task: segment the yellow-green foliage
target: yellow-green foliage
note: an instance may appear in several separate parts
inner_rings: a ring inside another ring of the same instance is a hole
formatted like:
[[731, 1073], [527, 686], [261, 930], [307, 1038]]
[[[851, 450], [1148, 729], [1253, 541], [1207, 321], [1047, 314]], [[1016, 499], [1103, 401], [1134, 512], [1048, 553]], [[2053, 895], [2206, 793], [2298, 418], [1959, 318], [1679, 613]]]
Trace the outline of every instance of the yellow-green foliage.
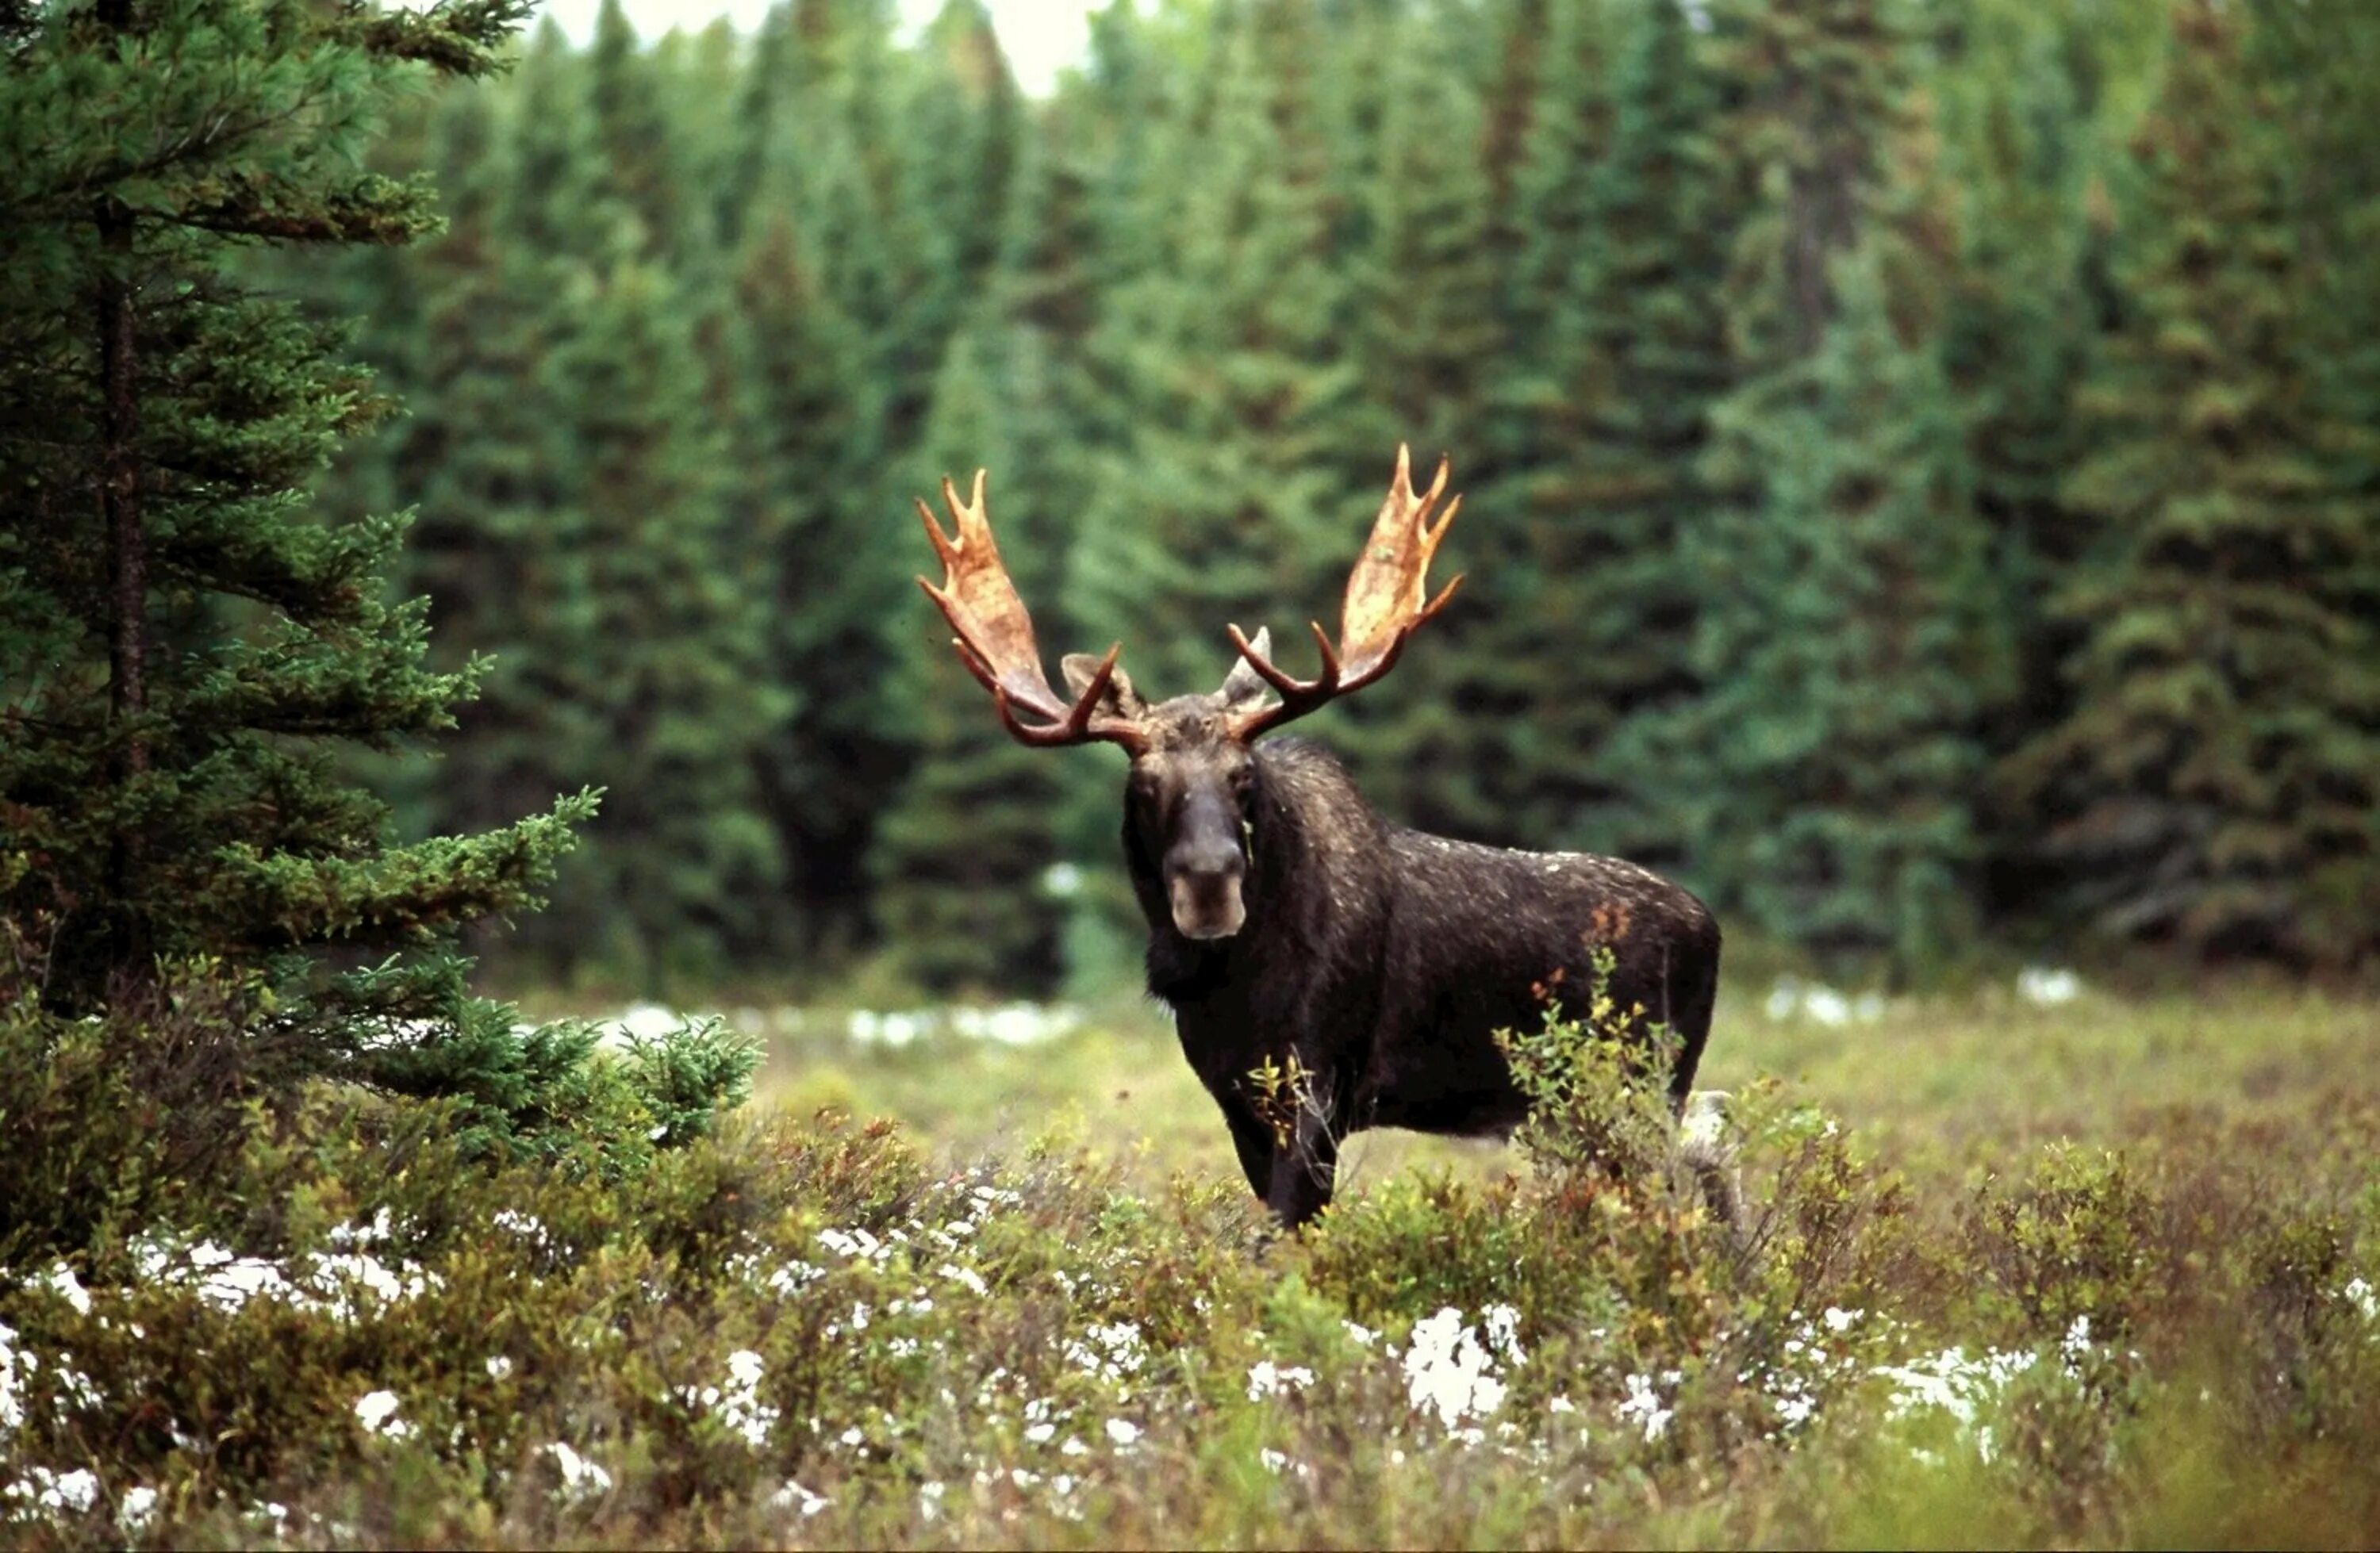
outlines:
[[[1183, 1546], [2370, 1542], [2380, 1530], [2380, 1172], [2369, 1159], [2371, 1010], [2273, 998], [2206, 1012], [2087, 1001], [2061, 1013], [1910, 1005], [1832, 1032], [1844, 1067], [1793, 1023], [1731, 1025], [1745, 1222], [1730, 1232], [1672, 1175], [1515, 1152], [1371, 1159], [1356, 1187], [1305, 1234], [1282, 1239], [1203, 1140], [1158, 1033], [1110, 1022], [1024, 1052], [939, 1038], [884, 1054], [817, 1031], [783, 1041], [773, 1082], [941, 1107], [933, 1134], [764, 1103], [628, 1173], [471, 1157], [439, 1113], [322, 1088], [298, 1117], [249, 1124], [218, 1193], [91, 1225], [83, 1250], [18, 1259], [0, 1296], [0, 1508], [12, 1539], [46, 1544]], [[2192, 1040], [2237, 1043], [2184, 1102], [2178, 1074], [2134, 1106], [2119, 1068], [2044, 1081], [2074, 1050]], [[1997, 1020], [2021, 1032], [1984, 1085], [1941, 1105], [1919, 1101], [1930, 1059]], [[2070, 1140], [1994, 1144], [1973, 1113], [2026, 1102], [2083, 1119]], [[1022, 1132], [1053, 1093], [1080, 1102], [1056, 1131]], [[2237, 1062], [2289, 1075], [2252, 1094], [2230, 1082]], [[2364, 1066], [2305, 1060], [2361, 1041]], [[1780, 1080], [1742, 1080], [1790, 1047]]]

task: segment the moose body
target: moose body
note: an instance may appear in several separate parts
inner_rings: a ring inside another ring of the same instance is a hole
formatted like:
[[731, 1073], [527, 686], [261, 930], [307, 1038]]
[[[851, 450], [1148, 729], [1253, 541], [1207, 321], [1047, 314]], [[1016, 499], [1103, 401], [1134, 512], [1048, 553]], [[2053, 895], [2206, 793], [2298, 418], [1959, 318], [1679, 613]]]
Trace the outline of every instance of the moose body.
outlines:
[[1402, 448], [1395, 482], [1349, 582], [1340, 644], [1314, 627], [1324, 673], [1300, 682], [1271, 664], [1269, 635], [1230, 634], [1241, 657], [1218, 692], [1145, 703], [1109, 654], [1063, 660], [1071, 699], [1048, 686], [1025, 611], [999, 560], [983, 507], [983, 476], [967, 504], [944, 482], [959, 537], [949, 540], [920, 503], [947, 577], [926, 588], [957, 630], [961, 659], [990, 690], [1009, 732], [1028, 745], [1116, 742], [1132, 754], [1123, 831], [1128, 870], [1149, 928], [1148, 986], [1172, 1010], [1184, 1056], [1221, 1108], [1249, 1184], [1286, 1224], [1301, 1224], [1330, 1202], [1338, 1146], [1349, 1133], [1378, 1125], [1466, 1135], [1508, 1135], [1528, 1110], [1494, 1034], [1535, 1025], [1549, 988], [1590, 986], [1598, 950], [1611, 953], [1609, 993], [1618, 1008], [1645, 1011], [1635, 1028], [1664, 1027], [1675, 1044], [1667, 1081], [1673, 1111], [1683, 1107], [1709, 1029], [1720, 941], [1712, 916], [1688, 892], [1628, 862], [1601, 856], [1497, 850], [1392, 826], [1375, 812], [1330, 753], [1301, 739], [1257, 745], [1259, 734], [1386, 673], [1412, 631], [1445, 604], [1453, 584], [1425, 603], [1424, 573], [1460, 499], [1429, 525], [1447, 471], [1416, 496]]
[[[1243, 928], [1226, 939], [1194, 940], [1176, 926], [1157, 837], [1128, 818], [1124, 849], [1135, 891], [1149, 923], [1148, 988], [1172, 1008], [1184, 1056], [1222, 1110], [1249, 1184], [1286, 1223], [1304, 1222], [1330, 1200], [1338, 1146], [1349, 1134], [1377, 1125], [1457, 1135], [1507, 1135], [1527, 1113], [1493, 1032], [1534, 1027], [1549, 988], [1587, 988], [1597, 946], [1611, 950], [1610, 997], [1673, 1032], [1680, 1042], [1668, 1081], [1673, 1106], [1683, 1104], [1706, 1036], [1716, 988], [1719, 939], [1713, 917], [1693, 895], [1625, 861], [1585, 855], [1517, 852], [1454, 841], [1390, 825], [1372, 810], [1329, 752], [1303, 740], [1282, 740], [1254, 751]], [[1293, 1059], [1298, 1094], [1287, 1109], [1251, 1076]]]

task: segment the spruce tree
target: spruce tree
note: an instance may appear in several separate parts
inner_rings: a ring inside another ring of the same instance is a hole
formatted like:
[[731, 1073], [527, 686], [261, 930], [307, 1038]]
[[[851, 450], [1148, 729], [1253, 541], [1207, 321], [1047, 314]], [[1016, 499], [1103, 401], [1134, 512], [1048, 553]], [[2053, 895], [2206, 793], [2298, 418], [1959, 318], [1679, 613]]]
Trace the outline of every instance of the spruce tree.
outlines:
[[1629, 730], [1640, 770], [1669, 770], [1668, 814], [1689, 843], [1692, 872], [1749, 928], [1807, 948], [1841, 971], [1923, 969], [1955, 952], [1969, 924], [1978, 845], [1972, 804], [1985, 761], [1977, 729], [2009, 675], [1985, 530], [1975, 519], [1956, 406], [1928, 340], [1903, 341], [1895, 329], [1874, 256], [1862, 249], [1838, 261], [1830, 283], [1837, 312], [1815, 355], [1795, 373], [1767, 378], [1762, 396], [1737, 395], [1718, 412], [1713, 473], [1755, 485], [1758, 505], [1683, 538], [1683, 552], [1708, 595], [1694, 645], [1702, 692]]
[[[1341, 132], [1333, 161], [1349, 168], [1338, 264], [1347, 278], [1345, 345], [1359, 389], [1330, 444], [1339, 493], [1341, 570], [1353, 564], [1363, 513], [1382, 485], [1393, 448], [1408, 442], [1425, 466], [1450, 453], [1467, 504], [1450, 574], [1494, 549], [1503, 515], [1495, 504], [1487, 388], [1501, 367], [1495, 257], [1487, 240], [1490, 191], [1479, 161], [1486, 113], [1479, 80], [1462, 73], [1460, 38], [1476, 24], [1455, 14], [1381, 7], [1330, 55], [1336, 76], [1352, 79], [1378, 101]], [[1401, 661], [1393, 688], [1347, 704], [1336, 743], [1364, 772], [1367, 794], [1402, 821], [1498, 842], [1528, 838], [1531, 828], [1512, 799], [1511, 739], [1529, 733], [1512, 718], [1514, 664], [1499, 652], [1493, 615], [1460, 595], [1422, 648]], [[1315, 601], [1281, 600], [1281, 609], [1320, 615], [1330, 594]]]
[[[1063, 596], [1075, 627], [1050, 643], [1052, 652], [1125, 643], [1127, 673], [1152, 698], [1215, 689], [1235, 660], [1223, 626], [1235, 622], [1252, 632], [1272, 619], [1290, 672], [1315, 673], [1301, 620], [1332, 613], [1367, 506], [1334, 464], [1359, 387], [1343, 346], [1344, 278], [1332, 266], [1322, 191], [1325, 130], [1306, 73], [1319, 52], [1308, 6], [1220, 13], [1175, 117], [1141, 127], [1148, 163], [1111, 193], [1112, 282], [1087, 351], [1088, 370], [1103, 400], [1087, 495], [1067, 561]], [[1067, 755], [1069, 855], [1097, 864], [1068, 928], [1068, 970], [1078, 987], [1122, 975], [1140, 949], [1139, 917], [1114, 867], [1116, 777], [1102, 756]]]
[[2062, 493], [2102, 526], [2102, 540], [2058, 588], [2053, 609], [2082, 635], [2069, 665], [2074, 710], [2014, 759], [2010, 775], [2045, 817], [2046, 851], [2070, 867], [2074, 897], [2107, 931], [2167, 940], [2201, 953], [2250, 952], [2342, 961], [2372, 951], [2380, 879], [2380, 525], [2341, 456], [2360, 437], [2328, 419], [2305, 354], [2327, 343], [2304, 306], [2312, 294], [2287, 196], [2292, 150], [2242, 58], [2241, 21], [2225, 7], [2187, 0], [2173, 10], [2173, 48], [2160, 101], [2136, 140], [2141, 184], [2119, 237], [2125, 310], [2082, 400], [2093, 446]]
[[481, 833], [395, 844], [383, 805], [340, 776], [338, 751], [405, 746], [449, 726], [475, 675], [425, 669], [423, 602], [391, 602], [384, 584], [405, 524], [398, 517], [326, 519], [304, 488], [342, 438], [385, 412], [384, 401], [292, 301], [243, 286], [234, 254], [256, 244], [403, 244], [434, 225], [428, 188], [358, 169], [391, 91], [413, 71], [483, 74], [521, 10], [507, 0], [393, 13], [226, 0], [50, 6], [0, 46], [0, 201], [11, 211], [0, 297], [0, 638], [6, 710], [0, 714], [0, 905], [18, 942], [42, 924], [39, 996], [59, 1011], [90, 1011], [203, 962], [265, 977], [272, 995], [257, 1014], [298, 1068], [476, 1097], [496, 1119], [545, 1106], [584, 1040], [513, 1036], [509, 1010], [467, 998], [447, 944], [460, 924], [528, 907], [590, 799]]
[[638, 251], [648, 254], [675, 253], [693, 225], [693, 190], [687, 187], [675, 144], [685, 131], [684, 121], [671, 115], [664, 87], [668, 66], [643, 52], [618, 0], [602, 0], [587, 64], [589, 99], [596, 159], [604, 187], [636, 220]]
[[1610, 741], [1626, 719], [1676, 703], [1697, 686], [1689, 657], [1701, 581], [1679, 558], [1685, 531], [1712, 503], [1697, 471], [1713, 404], [1732, 383], [1720, 294], [1733, 230], [1743, 215], [1739, 177], [1723, 139], [1729, 100], [1712, 55], [1725, 41], [1702, 30], [1735, 26], [1728, 14], [1696, 19], [1673, 0], [1628, 0], [1612, 10], [1606, 139], [1597, 161], [1580, 169], [1575, 258], [1565, 267], [1541, 255], [1511, 418], [1510, 521], [1525, 539], [1503, 606], [1502, 658], [1526, 694], [1513, 718], [1529, 732], [1514, 741], [1505, 777], [1516, 802], [1534, 808], [1542, 838], [1589, 846], [1620, 846], [1664, 862], [1662, 838], [1633, 823], [1646, 795], [1668, 788], [1667, 771], [1629, 768]]
[[[917, 758], [878, 829], [872, 860], [877, 914], [893, 965], [928, 989], [1047, 993], [1059, 978], [1062, 909], [1042, 883], [1058, 855], [1062, 766], [1050, 751], [1020, 746], [1002, 729], [975, 680], [960, 666], [940, 617], [919, 607], [907, 624], [899, 694], [917, 717]], [[1011, 573], [1046, 637], [1064, 628], [1051, 586], [1063, 563], [1062, 514], [1040, 471], [1050, 465], [1046, 368], [1031, 331], [1002, 322], [990, 306], [983, 319], [958, 334], [938, 382], [928, 435], [909, 465], [917, 490], [941, 522], [949, 522], [936, 489], [946, 474], [964, 486], [977, 467], [992, 470], [995, 521]]]
[[1908, 44], [1890, 0], [1825, 0], [1756, 11], [1719, 42], [1733, 109], [1725, 127], [1754, 199], [1736, 229], [1723, 292], [1733, 387], [1714, 405], [1695, 477], [1709, 494], [1707, 516], [1677, 532], [1676, 561], [1697, 592], [1692, 663], [1701, 692], [1641, 714], [1617, 736], [1614, 765], [1643, 775], [1648, 829], [1682, 851], [1685, 870], [1718, 905], [1767, 933], [1816, 951], [1846, 969], [1914, 967], [1945, 950], [1973, 884], [1973, 775], [1981, 762], [1980, 719], [2000, 693], [2004, 649], [1959, 431], [1938, 360], [1937, 261], [1905, 158], [1919, 140], [1910, 115]]
[[1326, 612], [1345, 575], [1350, 537], [1360, 537], [1364, 499], [1345, 487], [1330, 462], [1356, 386], [1338, 327], [1344, 282], [1329, 266], [1318, 183], [1319, 127], [1295, 69], [1282, 67], [1304, 8], [1283, 7], [1225, 20], [1200, 83], [1205, 103], [1168, 129], [1168, 154], [1191, 174], [1175, 191], [1163, 243], [1172, 259], [1122, 284], [1091, 346], [1104, 384], [1115, 399], [1120, 443], [1105, 451], [1070, 564], [1069, 595], [1089, 638], [1126, 640], [1135, 681], [1158, 697], [1214, 688], [1234, 660], [1223, 626], [1235, 621], [1253, 632], [1272, 611]]
[[[895, 672], [894, 630], [909, 595], [886, 440], [887, 400], [868, 316], [874, 284], [854, 285], [854, 273], [882, 278], [868, 256], [881, 248], [858, 193], [858, 147], [832, 114], [831, 86], [813, 82], [810, 101], [777, 96], [781, 136], [808, 138], [808, 158], [766, 160], [729, 269], [726, 309], [735, 325], [715, 359], [730, 367], [725, 419], [738, 450], [728, 492], [733, 564], [767, 599], [763, 678], [793, 698], [759, 760], [762, 794], [788, 873], [781, 947], [815, 966], [864, 941], [870, 930], [867, 858], [877, 814], [905, 767], [909, 721], [884, 693]], [[751, 66], [808, 81], [799, 33], [782, 57], [762, 51]]]
[[611, 793], [603, 817], [588, 830], [587, 882], [538, 940], [572, 957], [622, 969], [649, 990], [716, 971], [763, 937], [779, 877], [777, 841], [759, 801], [756, 767], [782, 716], [783, 700], [764, 676], [766, 598], [734, 568], [722, 477], [724, 442], [708, 423], [684, 305], [665, 272], [625, 260], [558, 299], [579, 322], [547, 362], [552, 403], [574, 441], [544, 561], [562, 579], [561, 640], [547, 642], [548, 722], [558, 738], [545, 757], [556, 769], [606, 772]]

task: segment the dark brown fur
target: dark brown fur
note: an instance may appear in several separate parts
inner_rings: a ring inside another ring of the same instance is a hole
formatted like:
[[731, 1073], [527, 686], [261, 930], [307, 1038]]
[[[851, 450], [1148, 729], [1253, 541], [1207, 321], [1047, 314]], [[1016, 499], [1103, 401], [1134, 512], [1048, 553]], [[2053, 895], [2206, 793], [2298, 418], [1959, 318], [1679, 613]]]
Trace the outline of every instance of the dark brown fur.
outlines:
[[[1372, 1125], [1468, 1135], [1507, 1135], [1526, 1113], [1492, 1032], [1533, 1028], [1544, 1015], [1538, 988], [1590, 984], [1593, 950], [1608, 945], [1616, 959], [1609, 992], [1621, 1008], [1640, 1005], [1681, 1042], [1668, 1082], [1673, 1109], [1683, 1106], [1709, 1029], [1718, 966], [1719, 929], [1693, 895], [1627, 862], [1587, 855], [1509, 852], [1390, 826], [1367, 805], [1334, 758], [1315, 744], [1290, 738], [1249, 748], [1220, 734], [1215, 698], [1192, 697], [1154, 708], [1151, 722], [1168, 730], [1135, 764], [1123, 834], [1130, 874], [1149, 926], [1148, 988], [1172, 1009], [1184, 1055], [1222, 1110], [1250, 1185], [1287, 1224], [1302, 1223], [1330, 1202], [1339, 1142]], [[1167, 859], [1180, 857], [1185, 818], [1214, 812], [1216, 783], [1234, 787], [1245, 924], [1228, 938], [1191, 940], [1175, 928]], [[1293, 1057], [1311, 1098], [1287, 1120], [1249, 1076], [1259, 1068], [1290, 1069]]]

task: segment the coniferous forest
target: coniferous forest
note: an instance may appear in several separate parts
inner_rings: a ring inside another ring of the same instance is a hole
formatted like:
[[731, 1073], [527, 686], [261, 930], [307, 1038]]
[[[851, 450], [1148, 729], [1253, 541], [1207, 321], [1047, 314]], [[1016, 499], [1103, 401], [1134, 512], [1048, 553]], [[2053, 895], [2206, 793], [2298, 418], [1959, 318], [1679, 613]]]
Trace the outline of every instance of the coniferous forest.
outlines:
[[[382, 185], [312, 224], [270, 208], [276, 168], [207, 184], [178, 231], [298, 241], [230, 245], [249, 300], [178, 309], [175, 328], [241, 333], [246, 390], [295, 395], [270, 436], [219, 426], [250, 486], [152, 564], [165, 598], [224, 594], [429, 645], [412, 666], [337, 688], [261, 637], [191, 693], [236, 722], [227, 674], [340, 708], [278, 708], [261, 723], [413, 748], [429, 708], [472, 678], [432, 760], [336, 757], [392, 805], [398, 835], [489, 837], [453, 877], [519, 868], [554, 836], [504, 829], [589, 787], [603, 791], [552, 908], [473, 942], [516, 982], [565, 977], [653, 990], [740, 975], [810, 986], [873, 955], [928, 990], [1044, 990], [1129, 965], [1105, 758], [1014, 748], [908, 580], [930, 560], [909, 501], [989, 465], [996, 521], [1051, 652], [1122, 641], [1138, 683], [1162, 696], [1212, 687], [1232, 660], [1223, 627], [1327, 615], [1397, 443], [1451, 455], [1466, 504], [1449, 555], [1469, 584], [1386, 691], [1317, 723], [1394, 819], [1502, 844], [1614, 852], [1675, 873], [1731, 924], [1845, 976], [1910, 983], [1992, 944], [2144, 940], [2179, 958], [2353, 966], [2380, 947], [2380, 270], [2374, 22], [2352, 6], [1576, 0], [1112, 6], [1050, 101], [1019, 93], [981, 7], [958, 0], [914, 38], [870, 0], [795, 0], [758, 32], [638, 39], [614, 6], [584, 49], [542, 25], [487, 79], [482, 58], [371, 104]], [[288, 752], [167, 801], [128, 795], [142, 752], [42, 703], [91, 682], [16, 676], [22, 780], [85, 785], [84, 866], [103, 870], [111, 806], [162, 801], [177, 826], [305, 777]], [[112, 440], [45, 436], [60, 359], [19, 353], [9, 479], [63, 501]], [[195, 332], [143, 354], [137, 390], [197, 404]], [[24, 212], [91, 168], [53, 146], [19, 175]], [[306, 558], [262, 559], [247, 503], [305, 528]], [[350, 336], [295, 385], [273, 352], [329, 329]], [[46, 588], [39, 532], [14, 540], [17, 588]], [[277, 887], [242, 862], [237, 909], [271, 914]], [[47, 295], [18, 287], [11, 338], [33, 342]], [[315, 156], [346, 152], [365, 121], [331, 115]], [[38, 657], [47, 610], [10, 611]]]
[[429, 596], [431, 664], [493, 660], [437, 764], [393, 779], [419, 831], [486, 831], [591, 784], [607, 794], [555, 905], [506, 940], [505, 964], [662, 983], [731, 970], [813, 977], [876, 951], [929, 989], [1044, 989], [1131, 952], [1114, 875], [1111, 762], [1013, 746], [908, 579], [929, 563], [910, 500], [988, 465], [996, 522], [1050, 653], [1123, 643], [1138, 684], [1162, 696], [1211, 688], [1232, 661], [1223, 626], [1329, 617], [1397, 442], [1451, 455], [1466, 506], [1448, 553], [1467, 587], [1384, 690], [1317, 723], [1393, 819], [1498, 843], [1615, 852], [1675, 872], [1745, 936], [1776, 939], [1842, 975], [1918, 979], [1987, 941], [2143, 939], [2186, 957], [2350, 965], [2380, 947], [2380, 280], [2374, 19], [2353, 6], [1598, 0], [1117, 6], [1097, 19], [1090, 59], [1045, 103], [1020, 96], [981, 10], [961, 0], [914, 40], [867, 0], [800, 0], [759, 30], [638, 40], [613, 9], [585, 50], [540, 29], [511, 74], [418, 98], [378, 155], [393, 174], [428, 167], [444, 196], [442, 234], [305, 278], [322, 317], [363, 319], [354, 348], [405, 412], [342, 454], [318, 501], [338, 521], [413, 510], [398, 591]]

